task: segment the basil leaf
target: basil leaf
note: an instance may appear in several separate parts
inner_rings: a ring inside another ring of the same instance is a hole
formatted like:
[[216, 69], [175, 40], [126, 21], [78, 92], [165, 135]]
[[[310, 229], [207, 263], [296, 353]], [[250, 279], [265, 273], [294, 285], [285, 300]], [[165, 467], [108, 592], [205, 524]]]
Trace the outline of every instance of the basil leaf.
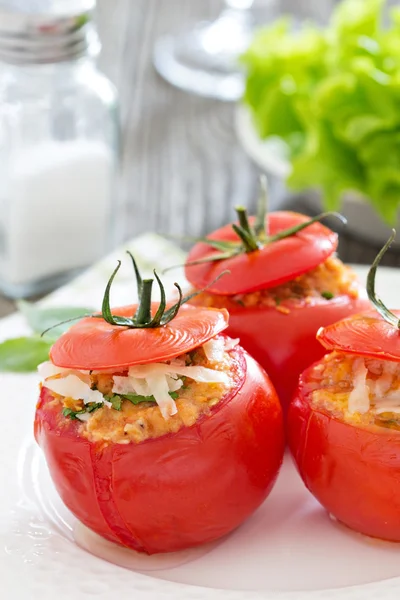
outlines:
[[151, 402], [155, 403], [156, 402], [154, 396], [147, 396], [132, 394], [123, 394], [125, 395], [120, 395], [121, 398], [129, 401], [133, 404], [135, 405], [139, 404], [143, 402]]
[[[151, 402], [155, 403], [156, 401], [154, 397], [155, 396], [147, 396], [132, 394], [121, 394], [120, 397], [129, 401], [133, 404], [137, 405], [143, 402]], [[178, 392], [169, 392], [169, 394], [174, 400], [178, 398], [179, 396]]]
[[71, 319], [77, 319], [86, 315], [95, 312], [93, 309], [85, 307], [69, 307], [65, 306], [45, 308], [40, 307], [35, 304], [20, 300], [17, 304], [18, 308], [23, 315], [34, 332], [40, 334], [48, 328], [53, 327], [44, 337], [53, 341], [57, 339], [66, 331], [71, 327], [71, 323], [67, 323], [59, 324], [63, 321]]
[[79, 420], [77, 416], [83, 414], [87, 413], [91, 413], [100, 408], [104, 406], [103, 403], [98, 403], [92, 402], [85, 405], [84, 408], [78, 411], [74, 411], [73, 409], [67, 408], [68, 407], [63, 408], [62, 413], [64, 416], [73, 420]]
[[86, 409], [83, 409], [79, 411], [75, 411], [72, 409], [65, 407], [64, 409], [63, 407], [62, 413], [66, 418], [70, 418], [72, 420], [79, 420], [77, 416], [77, 415], [84, 414], [87, 412]]
[[113, 395], [111, 396], [105, 396], [105, 399], [110, 402], [111, 402], [113, 410], [114, 409], [120, 411], [121, 409], [122, 404], [122, 400], [120, 396], [118, 395]]
[[334, 294], [328, 291], [323, 291], [321, 294], [322, 297], [328, 300], [330, 300], [334, 298]]
[[[105, 405], [101, 402], [95, 403], [97, 402], [92, 402], [85, 405], [86, 410], [82, 412], [84, 412], [90, 413], [104, 406]], [[83, 411], [79, 411], [81, 412]]]
[[68, 417], [72, 419], [76, 419], [76, 414], [78, 413], [69, 408], [63, 408], [62, 412], [63, 416]]
[[35, 371], [39, 364], [48, 360], [50, 348], [52, 344], [51, 341], [46, 340], [36, 336], [30, 337], [22, 337], [10, 339], [0, 343], [0, 371], [17, 372], [28, 372]]

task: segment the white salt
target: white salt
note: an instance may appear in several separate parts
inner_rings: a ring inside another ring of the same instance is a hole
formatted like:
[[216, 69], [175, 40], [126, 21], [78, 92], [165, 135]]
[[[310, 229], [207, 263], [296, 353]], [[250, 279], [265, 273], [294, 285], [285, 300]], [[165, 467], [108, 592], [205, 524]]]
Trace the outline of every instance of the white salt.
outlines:
[[98, 259], [105, 251], [109, 234], [110, 200], [113, 172], [113, 156], [111, 151], [103, 142], [80, 141], [54, 142], [50, 141], [20, 152], [10, 160], [8, 184], [3, 187], [3, 205], [7, 206], [0, 216], [0, 225], [5, 235], [5, 246], [0, 264], [0, 277], [12, 284], [22, 284], [88, 265]]

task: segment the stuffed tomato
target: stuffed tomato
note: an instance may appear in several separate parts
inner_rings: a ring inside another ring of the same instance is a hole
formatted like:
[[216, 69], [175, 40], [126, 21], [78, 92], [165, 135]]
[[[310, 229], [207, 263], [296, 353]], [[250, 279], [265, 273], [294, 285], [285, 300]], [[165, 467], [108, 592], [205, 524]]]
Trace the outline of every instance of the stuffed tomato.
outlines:
[[[324, 354], [324, 350], [315, 338], [318, 328], [368, 308], [368, 302], [360, 289], [354, 272], [334, 256], [338, 243], [338, 235], [315, 220], [293, 212], [277, 212], [266, 215], [261, 209], [259, 218], [247, 218], [244, 209], [238, 209], [239, 223], [223, 227], [195, 245], [189, 254], [186, 266], [186, 277], [197, 291], [207, 286], [207, 291], [192, 299], [192, 304], [229, 309], [230, 316], [228, 334], [233, 337], [239, 337], [242, 345], [266, 370], [274, 384], [285, 411], [295, 389], [299, 374], [308, 366]], [[229, 270], [230, 274], [210, 284], [223, 270]]]
[[375, 295], [372, 287], [371, 299], [379, 312], [372, 311], [351, 317], [322, 329], [318, 333], [319, 340], [330, 353], [303, 373], [288, 412], [288, 435], [290, 448], [305, 485], [330, 514], [354, 530], [373, 537], [400, 542], [400, 350], [399, 311], [388, 311]]
[[101, 316], [88, 317], [73, 326], [53, 345], [49, 362], [39, 367], [43, 379], [35, 420], [35, 436], [45, 455], [52, 479], [64, 503], [83, 524], [110, 541], [148, 554], [176, 551], [217, 539], [240, 525], [263, 501], [271, 490], [282, 462], [284, 443], [282, 415], [277, 395], [266, 373], [236, 342], [223, 334], [229, 321], [227, 311], [182, 305], [181, 300], [172, 308], [150, 304], [145, 283], [139, 280], [141, 291], [140, 304], [111, 311], [106, 301]]

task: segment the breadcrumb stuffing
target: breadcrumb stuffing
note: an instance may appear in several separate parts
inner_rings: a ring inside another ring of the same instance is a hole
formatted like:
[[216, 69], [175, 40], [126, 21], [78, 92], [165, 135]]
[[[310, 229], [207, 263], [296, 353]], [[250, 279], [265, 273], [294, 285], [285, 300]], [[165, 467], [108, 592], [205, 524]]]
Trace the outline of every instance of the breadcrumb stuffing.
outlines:
[[346, 295], [354, 299], [358, 298], [358, 286], [357, 277], [353, 270], [344, 264], [336, 257], [329, 257], [326, 261], [312, 270], [292, 280], [281, 285], [246, 294], [239, 294], [232, 296], [216, 295], [204, 292], [192, 300], [193, 304], [219, 308], [236, 309], [240, 306], [245, 307], [266, 306], [275, 307], [277, 311], [283, 314], [289, 314], [291, 310], [311, 303], [316, 300], [328, 302], [337, 296]]
[[[200, 366], [226, 373], [229, 384], [221, 383], [200, 382], [187, 377], [182, 377], [181, 387], [173, 395], [178, 412], [167, 419], [162, 416], [159, 406], [154, 402], [141, 401], [136, 404], [120, 395], [119, 409], [105, 405], [100, 405], [84, 416], [85, 420], [80, 421], [78, 413], [78, 425], [80, 434], [93, 442], [125, 444], [130, 443], [139, 443], [143, 441], [179, 431], [182, 427], [191, 427], [203, 415], [209, 414], [212, 408], [218, 404], [236, 383], [238, 378], [237, 357], [233, 348], [223, 350], [218, 361], [208, 357], [201, 346], [200, 348], [172, 360], [187, 366]], [[111, 373], [90, 373], [91, 388], [100, 392], [107, 398], [111, 397], [114, 384], [114, 376], [126, 376], [129, 372]], [[60, 417], [64, 419], [69, 410], [77, 412], [85, 408], [84, 401], [61, 396], [52, 392], [53, 399], [51, 403], [60, 413]]]
[[[311, 393], [311, 401], [314, 408], [322, 409], [337, 418], [353, 424], [364, 425], [376, 425], [400, 430], [400, 363], [394, 361], [380, 360], [337, 352], [332, 352], [324, 357], [320, 362], [309, 371], [306, 385]], [[364, 371], [365, 390], [367, 405], [367, 411], [352, 411], [349, 403], [357, 381], [357, 374]]]

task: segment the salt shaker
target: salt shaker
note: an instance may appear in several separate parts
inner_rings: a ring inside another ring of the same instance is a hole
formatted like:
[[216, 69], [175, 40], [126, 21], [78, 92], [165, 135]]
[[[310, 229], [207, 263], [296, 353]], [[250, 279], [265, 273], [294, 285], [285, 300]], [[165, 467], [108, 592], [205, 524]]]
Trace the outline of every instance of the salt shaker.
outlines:
[[93, 20], [95, 0], [84, 4], [71, 0], [66, 1], [38, 0], [30, 4], [29, 13], [23, 11], [26, 2], [14, 0], [6, 5], [0, 1], [0, 291], [11, 297], [26, 297], [52, 289], [69, 279], [71, 275], [94, 262], [107, 252], [114, 240], [115, 224], [115, 179], [118, 151], [118, 125], [116, 93], [111, 83], [96, 69], [95, 58], [99, 49], [99, 42]]

